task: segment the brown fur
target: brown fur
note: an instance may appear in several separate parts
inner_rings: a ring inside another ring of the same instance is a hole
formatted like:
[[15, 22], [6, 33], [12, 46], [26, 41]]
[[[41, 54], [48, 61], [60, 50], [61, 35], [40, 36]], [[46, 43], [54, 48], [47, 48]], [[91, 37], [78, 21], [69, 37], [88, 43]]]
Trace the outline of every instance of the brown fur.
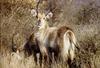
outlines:
[[48, 15], [43, 14], [45, 13], [41, 14], [39, 12], [38, 17], [38, 22], [36, 23], [40, 23], [38, 25], [39, 29], [37, 33], [35, 33], [35, 38], [37, 39], [39, 48], [42, 55], [44, 58], [46, 56], [51, 58], [52, 53], [54, 53], [54, 56], [57, 57], [61, 56], [62, 58], [66, 60], [70, 57], [72, 61], [74, 57], [74, 52], [75, 48], [74, 50], [75, 46], [74, 48], [75, 45], [73, 45], [77, 43], [76, 42], [75, 36], [72, 30], [73, 29], [67, 28], [69, 27], [64, 26], [57, 28], [59, 27], [49, 27], [47, 19], [52, 16], [52, 13], [48, 13]]
[[63, 47], [63, 37], [65, 33], [67, 30], [71, 30], [72, 32], [72, 29], [68, 27], [64, 26], [63, 26], [59, 28], [58, 27], [57, 34], [59, 39], [60, 39], [59, 43], [61, 48]]
[[[63, 26], [59, 28], [52, 29], [52, 27], [48, 27], [50, 28], [44, 30], [44, 32], [45, 36], [43, 37], [47, 37], [46, 43], [42, 44], [44, 45], [39, 44], [39, 46], [43, 46], [39, 48], [46, 47], [45, 49], [46, 49], [44, 53], [46, 56], [49, 52], [49, 57], [51, 57], [51, 54], [54, 53], [55, 55], [55, 57], [59, 57], [60, 54], [62, 50], [64, 44], [63, 43], [63, 37], [66, 31], [67, 32], [68, 30], [72, 31], [73, 30], [68, 27], [64, 26]], [[68, 32], [69, 35], [71, 36], [72, 35], [71, 32]], [[54, 44], [51, 43], [54, 42]], [[40, 43], [43, 41], [39, 42]], [[43, 52], [42, 51], [42, 53], [43, 53]]]

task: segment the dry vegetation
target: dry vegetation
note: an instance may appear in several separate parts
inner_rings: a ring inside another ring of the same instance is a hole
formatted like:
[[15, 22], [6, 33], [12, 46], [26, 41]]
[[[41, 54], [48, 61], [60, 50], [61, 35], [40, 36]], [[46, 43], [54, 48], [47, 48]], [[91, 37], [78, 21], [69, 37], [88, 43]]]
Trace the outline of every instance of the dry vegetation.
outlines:
[[[100, 4], [99, 6], [100, 1], [98, 0], [93, 1], [91, 0], [84, 1], [80, 0], [49, 0], [49, 2], [45, 2], [42, 4], [41, 2], [40, 8], [41, 6], [41, 10], [51, 10], [54, 14], [53, 18], [52, 19], [49, 24], [51, 26], [57, 26], [66, 25], [72, 28], [74, 31], [78, 41], [78, 45], [80, 45], [80, 51], [76, 50], [76, 57], [73, 66], [75, 68], [99, 68], [100, 66]], [[23, 48], [23, 47], [27, 41], [30, 35], [36, 30], [35, 25], [36, 20], [30, 13], [31, 8], [34, 8], [36, 4], [35, 4], [34, 0], [0, 0], [0, 68], [41, 68], [40, 66], [35, 64], [34, 59], [34, 58], [32, 55], [28, 57], [25, 57], [23, 50], [20, 54], [20, 56], [23, 58], [17, 57], [15, 56], [18, 54], [12, 54], [12, 45], [17, 45], [18, 48]], [[66, 68], [66, 66], [64, 63], [60, 62], [53, 62], [55, 63], [51, 64], [51, 68]], [[13, 43], [12, 41], [13, 39]]]

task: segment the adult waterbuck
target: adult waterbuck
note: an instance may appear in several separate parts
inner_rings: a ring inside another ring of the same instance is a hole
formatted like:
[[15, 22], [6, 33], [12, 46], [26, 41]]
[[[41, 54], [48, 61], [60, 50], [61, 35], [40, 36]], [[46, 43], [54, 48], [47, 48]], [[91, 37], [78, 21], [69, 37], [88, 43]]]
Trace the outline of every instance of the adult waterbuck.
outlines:
[[52, 54], [53, 53], [54, 53], [54, 57], [56, 58], [60, 57], [63, 61], [68, 61], [68, 59], [73, 60], [75, 57], [75, 51], [76, 39], [74, 34], [72, 30], [73, 29], [69, 29], [71, 28], [65, 26], [59, 27], [49, 27], [48, 23], [48, 19], [52, 17], [53, 15], [54, 14], [50, 12], [46, 14], [42, 13], [38, 13], [38, 16], [37, 14], [35, 10], [34, 9], [30, 12], [34, 15], [32, 16], [36, 16], [37, 15], [38, 17], [37, 21], [38, 19], [37, 25], [38, 23], [38, 27], [39, 31], [38, 29], [37, 33], [35, 33], [35, 37], [38, 41], [38, 46], [39, 44], [40, 51], [43, 57], [44, 56], [51, 58]]

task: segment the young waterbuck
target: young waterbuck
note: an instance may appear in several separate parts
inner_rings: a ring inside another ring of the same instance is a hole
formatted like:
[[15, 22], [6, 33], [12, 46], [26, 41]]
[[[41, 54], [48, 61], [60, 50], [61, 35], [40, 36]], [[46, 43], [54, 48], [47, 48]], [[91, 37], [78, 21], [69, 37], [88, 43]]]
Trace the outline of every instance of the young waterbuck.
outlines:
[[52, 53], [54, 53], [54, 55], [55, 59], [59, 57], [60, 57], [60, 60], [61, 58], [64, 62], [70, 60], [68, 59], [73, 60], [75, 57], [75, 53], [76, 39], [74, 33], [70, 28], [65, 26], [59, 27], [49, 27], [48, 20], [50, 18], [54, 15], [53, 14], [52, 12], [46, 13], [48, 14], [40, 13], [38, 11], [38, 15], [37, 14], [37, 13], [34, 9], [30, 12], [34, 15], [32, 16], [36, 16], [37, 15], [38, 17], [37, 18], [38, 21], [37, 22], [38, 30], [36, 34], [35, 32], [35, 37], [38, 41], [39, 48], [42, 55], [43, 57], [47, 56], [45, 57], [49, 57], [49, 59], [52, 59]]

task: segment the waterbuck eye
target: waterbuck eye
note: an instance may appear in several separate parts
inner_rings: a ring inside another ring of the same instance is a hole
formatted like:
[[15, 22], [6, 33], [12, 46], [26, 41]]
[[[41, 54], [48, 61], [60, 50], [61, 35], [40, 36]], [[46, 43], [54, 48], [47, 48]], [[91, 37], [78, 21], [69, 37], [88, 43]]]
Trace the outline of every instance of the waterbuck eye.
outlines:
[[43, 19], [46, 20], [45, 16]]

